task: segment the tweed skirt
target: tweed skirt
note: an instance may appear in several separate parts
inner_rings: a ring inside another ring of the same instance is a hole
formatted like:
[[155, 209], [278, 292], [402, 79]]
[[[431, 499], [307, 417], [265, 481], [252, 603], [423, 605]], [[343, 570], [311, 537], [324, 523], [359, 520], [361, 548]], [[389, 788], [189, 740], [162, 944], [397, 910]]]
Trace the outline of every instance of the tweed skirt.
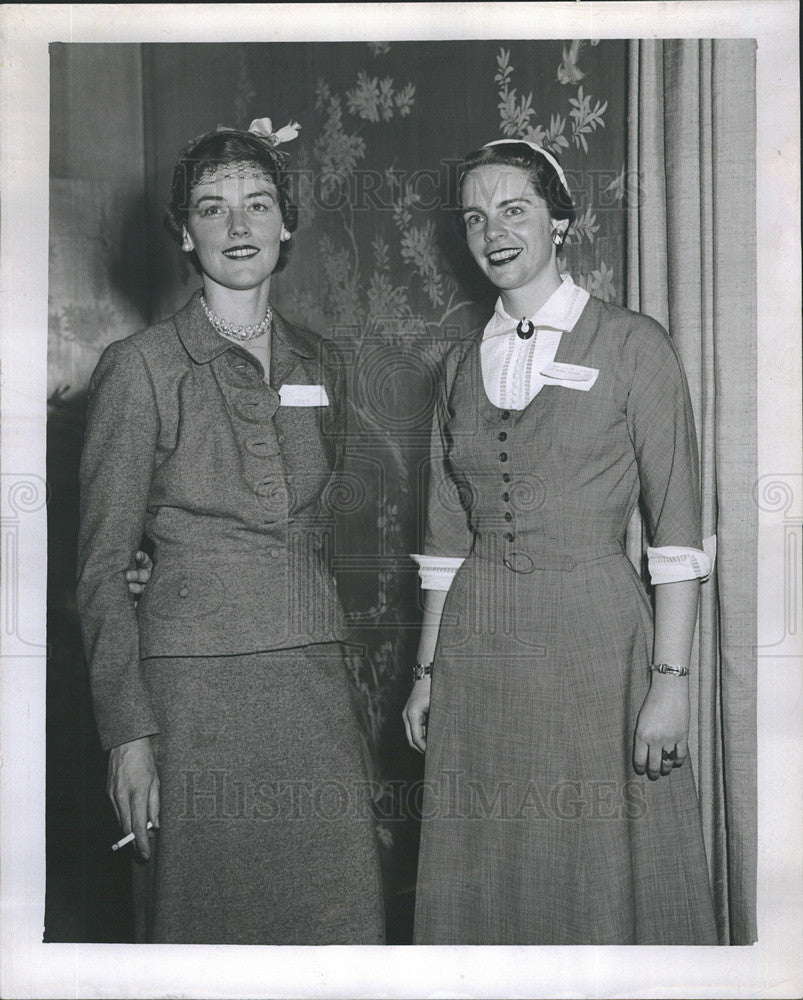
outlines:
[[697, 798], [689, 763], [654, 782], [636, 774], [632, 764], [633, 737], [639, 710], [648, 689], [652, 636], [651, 610], [644, 589], [623, 553], [563, 571], [544, 569], [501, 577], [498, 568], [470, 556], [454, 579], [445, 608], [435, 660], [426, 757], [422, 834], [416, 905], [415, 940], [422, 944], [714, 944], [717, 940]]
[[384, 941], [384, 919], [378, 857], [359, 736], [340, 646], [331, 643], [228, 657], [148, 658], [141, 665], [161, 731], [154, 741], [161, 789], [160, 826], [148, 864], [133, 863], [136, 940], [163, 943], [322, 944], [376, 944]]

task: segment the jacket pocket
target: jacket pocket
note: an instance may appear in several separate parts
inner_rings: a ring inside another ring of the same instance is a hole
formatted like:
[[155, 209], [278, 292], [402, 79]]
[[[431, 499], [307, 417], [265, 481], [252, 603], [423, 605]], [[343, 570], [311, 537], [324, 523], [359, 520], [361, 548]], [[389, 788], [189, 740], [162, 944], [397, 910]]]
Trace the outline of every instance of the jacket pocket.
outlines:
[[224, 602], [224, 588], [220, 577], [211, 569], [196, 567], [173, 567], [159, 574], [158, 566], [140, 602], [138, 610], [140, 619], [151, 617], [155, 619], [170, 620], [196, 619], [200, 623], [203, 617], [215, 614]]

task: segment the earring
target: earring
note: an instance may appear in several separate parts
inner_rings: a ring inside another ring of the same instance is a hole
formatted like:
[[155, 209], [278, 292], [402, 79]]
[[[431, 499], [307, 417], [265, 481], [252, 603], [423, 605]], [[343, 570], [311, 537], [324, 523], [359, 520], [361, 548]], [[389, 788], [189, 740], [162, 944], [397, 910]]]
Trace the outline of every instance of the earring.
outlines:
[[280, 241], [288, 241], [291, 237], [291, 233], [283, 226], [280, 235]]
[[557, 247], [561, 247], [565, 240], [565, 233], [555, 228], [552, 233], [552, 240], [553, 244]]

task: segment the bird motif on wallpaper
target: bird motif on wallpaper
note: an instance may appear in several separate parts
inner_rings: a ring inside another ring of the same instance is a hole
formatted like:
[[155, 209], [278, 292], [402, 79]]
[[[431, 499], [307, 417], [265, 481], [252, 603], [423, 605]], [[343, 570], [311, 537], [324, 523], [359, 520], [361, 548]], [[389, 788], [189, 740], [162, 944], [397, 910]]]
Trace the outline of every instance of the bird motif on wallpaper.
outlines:
[[[560, 83], [566, 85], [576, 84], [585, 77], [586, 72], [579, 68], [578, 62], [582, 49], [585, 44], [585, 40], [573, 40], [567, 48], [564, 44], [562, 52], [562, 61], [557, 70], [557, 78]], [[591, 46], [598, 44], [599, 39], [591, 40]]]
[[568, 50], [564, 44], [562, 52], [562, 61], [557, 70], [557, 78], [560, 83], [565, 85], [570, 84], [576, 84], [586, 76], [585, 72], [580, 69], [578, 65], [578, 61], [584, 42], [581, 40], [575, 40], [570, 43]]

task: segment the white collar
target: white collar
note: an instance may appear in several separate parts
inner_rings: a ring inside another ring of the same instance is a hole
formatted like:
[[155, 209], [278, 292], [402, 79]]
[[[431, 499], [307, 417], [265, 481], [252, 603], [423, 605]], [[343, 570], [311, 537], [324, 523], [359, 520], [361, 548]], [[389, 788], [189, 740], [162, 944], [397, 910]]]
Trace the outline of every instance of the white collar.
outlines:
[[[590, 297], [587, 291], [575, 283], [567, 272], [561, 275], [561, 284], [529, 320], [537, 327], [545, 327], [566, 332], [573, 329]], [[522, 317], [512, 318], [503, 308], [500, 296], [496, 303], [494, 313], [485, 328], [483, 340], [513, 331]]]

